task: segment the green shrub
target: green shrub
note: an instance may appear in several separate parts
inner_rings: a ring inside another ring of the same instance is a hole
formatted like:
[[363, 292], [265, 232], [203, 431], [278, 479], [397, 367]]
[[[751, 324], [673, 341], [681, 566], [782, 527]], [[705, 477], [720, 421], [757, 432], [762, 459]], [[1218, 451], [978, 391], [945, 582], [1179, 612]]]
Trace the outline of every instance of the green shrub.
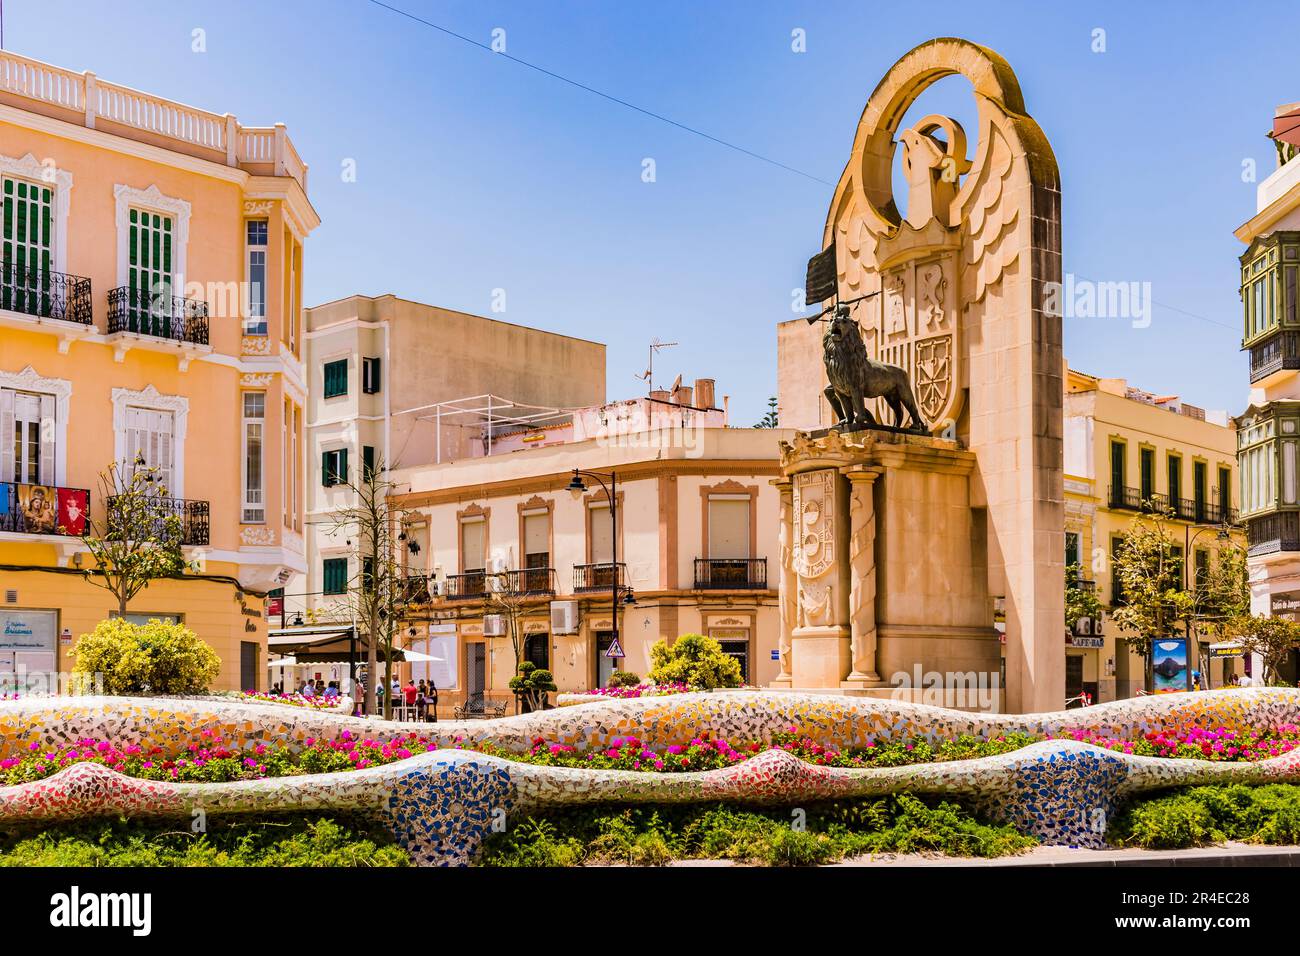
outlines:
[[62, 867], [67, 866], [132, 867], [194, 866], [351, 867], [407, 866], [411, 860], [383, 827], [372, 818], [347, 813], [328, 818], [302, 814], [207, 817], [207, 833], [196, 834], [173, 823], [135, 819], [88, 820], [62, 825], [0, 827], [0, 866]]
[[1300, 845], [1300, 785], [1276, 784], [1257, 786], [1231, 784], [1198, 786], [1163, 794], [1141, 797], [1129, 803], [1113, 821], [1107, 835], [1108, 841], [1121, 846], [1137, 846], [1152, 849], [1176, 849], [1222, 842], [1227, 840], [1274, 845]]
[[102, 675], [104, 691], [111, 694], [202, 694], [219, 673], [221, 662], [214, 650], [185, 626], [152, 619], [141, 626], [116, 617], [100, 622], [91, 633], [82, 636], [73, 649], [76, 672], [92, 679], [97, 674]]
[[992, 857], [1021, 852], [1037, 843], [1006, 825], [994, 826], [981, 821], [958, 805], [902, 795], [878, 799], [838, 801], [811, 806], [798, 814], [789, 809], [753, 808], [722, 804], [641, 806], [578, 806], [552, 810], [511, 822], [504, 834], [489, 836], [479, 863], [488, 866], [561, 866], [610, 863], [656, 866], [683, 859], [727, 859], [778, 866], [812, 866], [870, 852], [936, 852], [951, 855]]
[[611, 688], [628, 687], [638, 686], [641, 682], [641, 678], [636, 673], [624, 670], [615, 670], [608, 679], [607, 686]]
[[652, 668], [649, 678], [656, 683], [684, 683], [695, 689], [712, 689], [720, 687], [737, 687], [743, 684], [739, 661], [724, 652], [717, 640], [700, 634], [690, 633], [682, 635], [670, 646], [662, 639], [651, 647]]

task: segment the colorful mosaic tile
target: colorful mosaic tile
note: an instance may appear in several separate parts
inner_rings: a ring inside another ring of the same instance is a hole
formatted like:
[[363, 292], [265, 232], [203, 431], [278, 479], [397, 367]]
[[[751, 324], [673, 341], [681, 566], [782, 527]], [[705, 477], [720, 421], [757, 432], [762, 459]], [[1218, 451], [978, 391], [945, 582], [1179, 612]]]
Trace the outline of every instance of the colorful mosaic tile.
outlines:
[[[211, 784], [157, 782], [127, 777], [96, 764], [77, 764], [39, 781], [0, 789], [0, 820], [59, 820], [112, 813], [162, 817], [185, 816], [200, 808], [210, 812], [346, 809], [370, 810], [382, 815], [419, 864], [461, 865], [472, 859], [484, 836], [515, 810], [587, 802], [674, 803], [727, 800], [788, 806], [812, 800], [910, 792], [964, 796], [992, 815], [1048, 843], [1100, 847], [1106, 824], [1121, 800], [1135, 792], [1193, 783], [1300, 781], [1300, 750], [1256, 762], [1219, 762], [1134, 756], [1067, 739], [1043, 740], [1009, 753], [973, 760], [868, 768], [834, 768], [809, 764], [782, 750], [770, 750], [722, 770], [672, 774], [541, 766], [459, 749], [430, 751], [399, 762], [355, 771]], [[980, 715], [897, 701], [773, 692], [694, 694], [634, 700], [614, 700], [491, 721], [406, 725], [292, 708], [219, 701], [110, 698], [33, 699], [0, 703], [0, 756], [33, 742], [54, 746], [90, 736], [180, 752], [205, 728], [242, 747], [266, 742], [299, 747], [309, 738], [353, 734], [385, 737], [415, 730], [450, 748], [460, 739], [523, 753], [537, 737], [582, 748], [606, 747], [613, 738], [633, 734], [654, 750], [706, 733], [734, 740], [764, 740], [793, 726], [822, 744], [845, 748], [918, 735], [935, 742], [962, 734], [987, 737], [1014, 731], [1043, 736], [1082, 730], [1130, 739], [1151, 731], [1183, 732], [1191, 728], [1269, 729], [1300, 722], [1300, 690], [1253, 688], [1141, 698], [1045, 715]]]

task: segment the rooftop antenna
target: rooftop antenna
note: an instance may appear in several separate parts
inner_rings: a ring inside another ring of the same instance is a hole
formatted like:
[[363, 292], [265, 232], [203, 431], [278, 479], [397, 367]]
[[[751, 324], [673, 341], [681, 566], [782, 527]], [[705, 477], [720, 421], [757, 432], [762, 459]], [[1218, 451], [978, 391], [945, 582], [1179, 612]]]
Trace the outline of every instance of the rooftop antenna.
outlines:
[[665, 348], [677, 346], [680, 343], [674, 342], [663, 342], [656, 337], [650, 342], [649, 350], [648, 369], [643, 373], [636, 376], [646, 381], [648, 385], [648, 391], [654, 391], [653, 378], [653, 363], [655, 354], [659, 351]]

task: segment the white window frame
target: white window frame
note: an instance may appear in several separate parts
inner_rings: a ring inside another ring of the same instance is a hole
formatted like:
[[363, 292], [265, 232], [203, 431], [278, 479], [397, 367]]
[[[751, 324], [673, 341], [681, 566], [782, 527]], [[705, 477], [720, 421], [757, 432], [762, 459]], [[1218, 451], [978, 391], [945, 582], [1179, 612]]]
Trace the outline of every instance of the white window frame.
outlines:
[[[269, 273], [270, 262], [269, 253], [270, 220], [263, 217], [250, 217], [243, 220], [244, 224], [245, 263], [248, 296], [245, 306], [242, 334], [246, 336], [269, 336], [268, 305]], [[254, 314], [253, 256], [256, 252], [261, 254], [263, 278], [260, 293], [261, 314]], [[255, 222], [262, 222], [266, 228], [266, 242], [262, 245], [254, 245], [248, 240], [249, 225]]]
[[117, 287], [126, 287], [129, 283], [129, 268], [130, 208], [137, 208], [173, 218], [173, 237], [171, 286], [173, 295], [184, 296], [188, 240], [191, 205], [188, 201], [162, 194], [154, 184], [143, 190], [117, 183], [114, 187], [117, 248]]
[[53, 481], [46, 483], [61, 487], [66, 485], [67, 428], [73, 384], [70, 380], [41, 376], [30, 364], [18, 373], [0, 371], [0, 389], [48, 394], [55, 396], [55, 457]]
[[[241, 524], [266, 524], [266, 495], [267, 435], [266, 412], [267, 392], [259, 390], [244, 390], [240, 392], [241, 414]], [[253, 425], [260, 428], [260, 468], [258, 486], [255, 490], [249, 485], [248, 476], [250, 429]], [[258, 417], [248, 416], [247, 398], [254, 395], [262, 397], [262, 414]], [[261, 518], [250, 518], [251, 512], [261, 512]], [[253, 500], [252, 491], [257, 491], [258, 502]]]
[[111, 394], [113, 407], [114, 447], [115, 462], [124, 462], [127, 449], [127, 409], [133, 407], [173, 413], [173, 470], [172, 483], [174, 487], [168, 489], [171, 497], [181, 499], [186, 498], [184, 466], [185, 460], [184, 448], [189, 408], [189, 400], [186, 396], [161, 394], [151, 383], [141, 390], [113, 388]]
[[53, 249], [54, 271], [67, 274], [67, 226], [73, 177], [71, 173], [50, 163], [43, 163], [30, 152], [20, 158], [0, 155], [0, 173], [53, 187], [54, 195], [52, 214], [54, 235]]

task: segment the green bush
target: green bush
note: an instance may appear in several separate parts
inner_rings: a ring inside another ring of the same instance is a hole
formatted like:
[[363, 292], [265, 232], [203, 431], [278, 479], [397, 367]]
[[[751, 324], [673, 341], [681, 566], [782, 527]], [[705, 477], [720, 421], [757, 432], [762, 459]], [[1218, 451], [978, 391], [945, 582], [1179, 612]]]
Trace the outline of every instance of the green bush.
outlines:
[[72, 652], [76, 660], [75, 671], [87, 678], [102, 675], [104, 691], [111, 694], [202, 694], [219, 673], [221, 662], [214, 650], [185, 626], [152, 619], [141, 626], [116, 617], [100, 622], [90, 634], [82, 635]]
[[648, 807], [584, 806], [561, 808], [511, 821], [505, 833], [489, 836], [479, 863], [488, 866], [561, 866], [616, 863], [646, 866], [686, 859], [727, 859], [777, 866], [813, 866], [865, 853], [934, 852], [950, 855], [991, 857], [1019, 853], [1037, 843], [1006, 825], [988, 825], [957, 804], [900, 795], [886, 798], [842, 801], [813, 805], [798, 814], [789, 809], [751, 808], [717, 804]]
[[1151, 849], [1176, 849], [1232, 841], [1277, 845], [1300, 845], [1300, 785], [1276, 784], [1253, 786], [1232, 784], [1200, 786], [1136, 799], [1128, 804], [1113, 821], [1107, 835], [1108, 841], [1121, 846], [1136, 846]]
[[651, 646], [652, 669], [649, 676], [654, 683], [684, 683], [695, 689], [712, 689], [720, 687], [739, 687], [743, 682], [738, 660], [724, 653], [718, 640], [700, 634], [689, 633], [680, 636], [670, 647], [663, 639]]
[[321, 818], [300, 814], [207, 817], [207, 833], [199, 834], [167, 822], [132, 819], [89, 820], [63, 825], [0, 827], [0, 866], [68, 867], [167, 867], [180, 866], [227, 867], [254, 866], [283, 867], [385, 867], [410, 865], [409, 857], [378, 822], [368, 817], [347, 814]]
[[636, 673], [624, 670], [615, 670], [608, 679], [607, 686], [611, 688], [627, 687], [638, 686], [641, 682], [641, 678]]

